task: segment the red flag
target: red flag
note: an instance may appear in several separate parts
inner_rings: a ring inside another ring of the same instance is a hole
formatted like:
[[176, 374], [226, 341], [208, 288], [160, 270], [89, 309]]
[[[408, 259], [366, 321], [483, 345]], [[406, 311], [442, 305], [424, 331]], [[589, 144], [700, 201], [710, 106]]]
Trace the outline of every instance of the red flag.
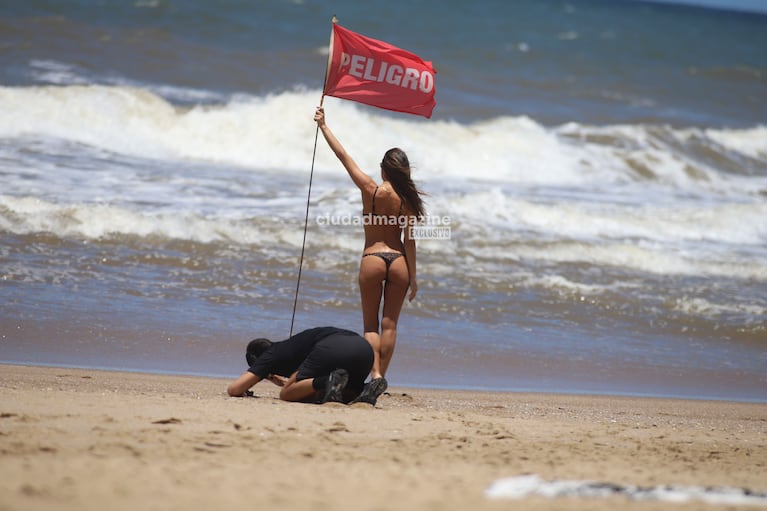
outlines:
[[435, 104], [435, 72], [431, 63], [424, 61], [416, 55], [381, 41], [366, 37], [344, 28], [334, 22], [330, 48], [330, 57], [324, 95], [355, 101], [383, 109], [419, 115], [430, 118]]

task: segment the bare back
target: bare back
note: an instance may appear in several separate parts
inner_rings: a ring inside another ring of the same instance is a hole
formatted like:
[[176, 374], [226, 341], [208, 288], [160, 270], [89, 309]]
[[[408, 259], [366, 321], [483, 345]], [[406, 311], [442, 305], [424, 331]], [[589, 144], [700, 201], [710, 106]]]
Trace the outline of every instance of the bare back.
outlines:
[[404, 204], [388, 182], [384, 182], [381, 186], [363, 190], [362, 194], [365, 240], [365, 247], [364, 252], [389, 251], [404, 253], [404, 246], [402, 240], [403, 225], [399, 223], [404, 220]]

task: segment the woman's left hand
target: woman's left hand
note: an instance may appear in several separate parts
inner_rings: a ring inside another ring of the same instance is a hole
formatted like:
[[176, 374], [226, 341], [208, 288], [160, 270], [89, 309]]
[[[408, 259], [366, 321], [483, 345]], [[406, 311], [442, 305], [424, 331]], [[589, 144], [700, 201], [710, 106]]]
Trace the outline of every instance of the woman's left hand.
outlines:
[[412, 301], [415, 297], [417, 293], [418, 289], [418, 285], [416, 280], [414, 279], [410, 281], [410, 285], [409, 286], [410, 288], [409, 301]]
[[314, 121], [317, 123], [318, 127], [322, 128], [325, 124], [325, 119], [324, 108], [320, 107], [317, 107], [315, 112]]

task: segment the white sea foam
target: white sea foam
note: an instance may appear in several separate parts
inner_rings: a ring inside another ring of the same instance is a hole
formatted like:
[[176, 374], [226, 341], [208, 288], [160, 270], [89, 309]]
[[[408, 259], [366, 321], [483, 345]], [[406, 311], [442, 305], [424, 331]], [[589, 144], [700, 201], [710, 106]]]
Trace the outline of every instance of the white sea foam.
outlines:
[[606, 498], [616, 496], [623, 496], [633, 500], [646, 501], [660, 501], [682, 503], [696, 500], [712, 504], [733, 505], [767, 505], [767, 492], [756, 492], [742, 488], [669, 485], [646, 487], [599, 482], [572, 480], [559, 480], [547, 481], [536, 475], [526, 475], [495, 480], [485, 492], [486, 497], [494, 499], [521, 499], [530, 496], [539, 496], [549, 498], [571, 497], [588, 498]]
[[470, 229], [484, 229], [481, 236], [508, 236], [508, 231], [533, 232], [558, 238], [588, 241], [601, 240], [638, 240], [680, 243], [687, 241], [696, 242], [727, 243], [759, 246], [767, 242], [767, 225], [761, 220], [767, 217], [767, 203], [760, 201], [749, 203], [711, 203], [706, 201], [678, 199], [676, 203], [664, 203], [663, 198], [656, 198], [656, 203], [598, 202], [590, 200], [588, 196], [552, 197], [544, 192], [532, 191], [529, 198], [508, 194], [497, 188], [491, 188], [486, 191], [472, 192], [464, 195], [435, 198], [431, 204], [434, 214], [450, 216]]
[[62, 85], [84, 85], [90, 83], [86, 71], [73, 64], [68, 64], [53, 60], [36, 60], [30, 61], [30, 76], [36, 80], [53, 84]]
[[[606, 265], [659, 274], [767, 279], [764, 248], [767, 244], [767, 205], [760, 194], [767, 189], [767, 177], [756, 171], [749, 175], [727, 172], [677, 146], [687, 138], [712, 141], [711, 150], [727, 150], [759, 156], [764, 129], [696, 131], [638, 125], [595, 127], [571, 124], [549, 129], [525, 117], [504, 117], [469, 125], [390, 116], [329, 97], [325, 102], [328, 121], [364, 169], [377, 169], [383, 149], [397, 145], [409, 152], [416, 178], [430, 194], [427, 198], [428, 214], [451, 218], [452, 240], [421, 243], [424, 250], [497, 262], [528, 261]], [[0, 197], [0, 228], [14, 233], [51, 232], [61, 236], [102, 237], [111, 233], [201, 241], [234, 240], [240, 243], [260, 243], [269, 235], [289, 246], [300, 246], [305, 190], [284, 185], [308, 178], [316, 130], [311, 118], [320, 93], [296, 90], [266, 97], [239, 97], [217, 105], [180, 107], [145, 89], [116, 86], [0, 87], [0, 149], [5, 195]], [[311, 214], [359, 214], [359, 197], [327, 145], [319, 141]], [[340, 249], [358, 245], [359, 229], [332, 232], [315, 229], [309, 241]]]
[[[514, 226], [488, 237], [474, 232], [464, 241], [467, 225], [453, 227], [453, 239], [420, 243], [422, 265], [430, 272], [448, 275], [455, 269], [451, 267], [439, 272], [445, 256], [471, 257], [472, 261], [460, 261], [468, 268], [480, 272], [483, 279], [489, 278], [504, 265], [533, 261], [559, 264], [584, 263], [605, 267], [621, 268], [661, 275], [709, 276], [767, 281], [767, 268], [759, 258], [727, 253], [720, 255], [716, 247], [712, 250], [675, 248], [668, 244], [629, 240], [624, 241], [551, 239], [542, 242], [538, 239], [547, 235], [519, 237]], [[291, 250], [302, 245], [302, 226], [297, 214], [290, 221], [274, 215], [256, 220], [248, 216], [246, 207], [238, 214], [234, 211], [212, 215], [192, 210], [140, 209], [124, 206], [97, 203], [77, 204], [60, 204], [37, 198], [0, 195], [0, 230], [17, 234], [48, 232], [63, 237], [94, 239], [121, 235], [183, 240], [205, 243], [222, 242], [243, 245], [277, 245]], [[345, 253], [358, 251], [362, 240], [362, 229], [351, 226], [331, 228], [312, 224], [309, 229], [308, 245]], [[607, 288], [568, 281], [555, 276], [540, 275], [535, 279], [521, 280], [518, 284], [576, 291], [582, 294], [597, 294]], [[506, 269], [498, 276], [508, 280]], [[482, 261], [494, 261], [487, 269]]]
[[144, 213], [115, 206], [96, 204], [66, 205], [52, 203], [36, 198], [19, 198], [0, 195], [0, 230], [20, 234], [46, 232], [65, 237], [96, 239], [111, 235], [134, 235], [142, 237], [154, 236], [207, 243], [215, 241], [233, 241], [246, 244], [264, 243], [271, 240], [273, 235], [255, 226], [247, 219], [233, 219], [209, 218], [191, 213]]
[[29, 62], [29, 76], [38, 82], [64, 86], [101, 84], [109, 86], [145, 89], [170, 100], [193, 103], [198, 102], [221, 102], [225, 98], [220, 94], [206, 90], [173, 86], [165, 84], [149, 84], [129, 79], [119, 75], [103, 74], [95, 77], [93, 72], [85, 69], [76, 64], [66, 63], [54, 60], [47, 60], [36, 59]]
[[[375, 173], [384, 149], [399, 145], [409, 153], [416, 168], [416, 177], [423, 180], [477, 180], [520, 184], [600, 186], [646, 180], [685, 190], [756, 193], [767, 188], [767, 178], [725, 175], [713, 166], [693, 159], [666, 143], [663, 138], [685, 137], [684, 131], [667, 131], [641, 126], [588, 127], [572, 123], [552, 130], [524, 117], [503, 117], [468, 125], [445, 121], [429, 121], [391, 116], [348, 102], [326, 97], [327, 120], [363, 168]], [[212, 161], [234, 166], [304, 172], [311, 166], [315, 128], [311, 115], [320, 98], [319, 91], [291, 91], [263, 97], [239, 96], [224, 103], [200, 105], [191, 108], [175, 106], [148, 89], [139, 87], [74, 85], [61, 87], [0, 87], [0, 107], [4, 113], [0, 123], [0, 137], [40, 136], [69, 140], [132, 156]], [[763, 160], [766, 127], [700, 132], [727, 150], [740, 151]], [[337, 161], [324, 143], [320, 143], [316, 155], [316, 171], [337, 172]]]
[[767, 126], [759, 126], [751, 129], [739, 130], [730, 129], [718, 130], [710, 129], [705, 131], [706, 135], [728, 149], [737, 151], [750, 157], [763, 160], [767, 158]]
[[734, 303], [714, 303], [703, 298], [686, 296], [675, 301], [674, 309], [692, 315], [701, 315], [712, 316], [722, 314], [736, 314], [758, 318], [763, 315], [767, 314], [767, 309], [759, 305], [754, 304]]

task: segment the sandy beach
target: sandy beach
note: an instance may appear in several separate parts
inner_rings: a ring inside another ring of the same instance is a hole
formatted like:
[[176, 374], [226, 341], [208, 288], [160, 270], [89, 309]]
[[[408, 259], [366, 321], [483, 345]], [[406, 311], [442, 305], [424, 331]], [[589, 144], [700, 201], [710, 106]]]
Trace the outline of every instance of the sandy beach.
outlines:
[[488, 498], [485, 491], [498, 479], [533, 473], [547, 480], [588, 480], [623, 485], [679, 485], [724, 486], [762, 492], [767, 489], [767, 404], [618, 397], [451, 391], [391, 387], [376, 406], [331, 404], [315, 405], [279, 402], [276, 387], [266, 382], [256, 385], [254, 398], [227, 398], [224, 379], [5, 365], [0, 367], [0, 510], [190, 509], [233, 509], [237, 508], [338, 510], [633, 509], [717, 509], [725, 506], [694, 500], [684, 503], [638, 501], [621, 495], [603, 498], [531, 496], [518, 500]]

